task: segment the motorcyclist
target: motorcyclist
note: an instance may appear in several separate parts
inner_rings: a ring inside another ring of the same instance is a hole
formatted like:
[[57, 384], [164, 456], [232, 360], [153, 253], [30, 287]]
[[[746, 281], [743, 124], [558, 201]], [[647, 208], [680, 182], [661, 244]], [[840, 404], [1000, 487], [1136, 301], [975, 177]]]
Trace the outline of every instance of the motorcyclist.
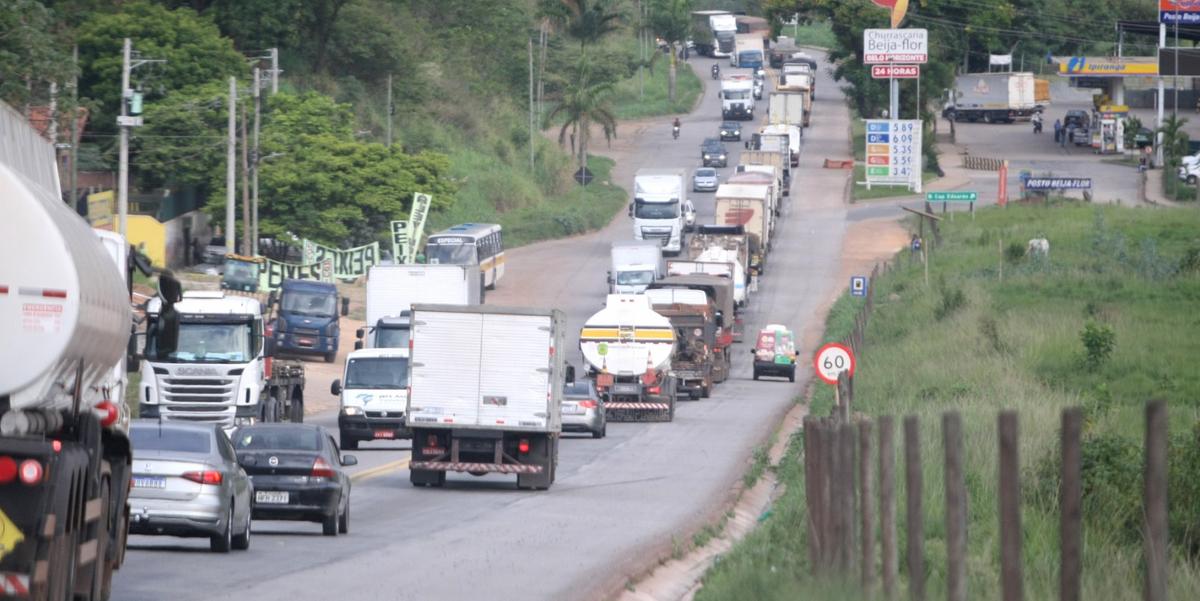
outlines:
[[677, 139], [679, 134], [681, 125], [679, 118], [675, 117], [672, 124], [673, 128], [673, 136]]
[[720, 72], [719, 64], [714, 64], [711, 68], [712, 79], [715, 79], [719, 78]]
[[1035, 112], [1031, 118], [1035, 134], [1042, 132], [1042, 117], [1040, 112]]

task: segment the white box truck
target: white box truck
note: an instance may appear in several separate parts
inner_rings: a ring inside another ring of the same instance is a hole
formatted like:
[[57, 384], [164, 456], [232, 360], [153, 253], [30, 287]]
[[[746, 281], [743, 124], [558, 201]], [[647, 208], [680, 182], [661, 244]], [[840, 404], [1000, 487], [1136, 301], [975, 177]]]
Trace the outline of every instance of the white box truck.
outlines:
[[633, 219], [633, 231], [635, 240], [655, 240], [661, 245], [665, 254], [677, 255], [684, 247], [685, 216], [682, 205], [687, 201], [686, 170], [682, 169], [643, 168], [636, 172], [634, 180], [634, 198], [628, 209], [628, 213]]
[[768, 102], [768, 124], [773, 125], [783, 125], [806, 126], [809, 122], [807, 112], [809, 107], [806, 103], [806, 95], [801, 92], [774, 92], [769, 95]]
[[410, 480], [414, 486], [442, 486], [447, 471], [487, 474], [516, 474], [518, 488], [548, 489], [554, 481], [561, 422], [562, 387], [566, 380], [564, 315], [557, 310], [479, 306], [428, 305], [420, 304], [413, 306], [407, 422], [413, 438]]
[[960, 75], [955, 78], [954, 88], [946, 91], [943, 116], [954, 121], [983, 121], [988, 123], [1001, 122], [1010, 123], [1019, 118], [1030, 117], [1038, 108], [1035, 96], [1036, 85], [1033, 73], [977, 73]]
[[434, 264], [407, 264], [403, 265], [376, 265], [369, 268], [366, 289], [366, 326], [356, 331], [355, 349], [370, 348], [407, 348], [410, 329], [409, 313], [413, 304], [421, 303], [434, 304], [474, 305], [483, 303], [485, 292], [481, 286], [477, 268], [472, 265]]
[[645, 290], [648, 285], [664, 276], [664, 266], [661, 246], [656, 242], [647, 240], [613, 241], [611, 248], [611, 265], [608, 277], [610, 293], [629, 294], [638, 294]]

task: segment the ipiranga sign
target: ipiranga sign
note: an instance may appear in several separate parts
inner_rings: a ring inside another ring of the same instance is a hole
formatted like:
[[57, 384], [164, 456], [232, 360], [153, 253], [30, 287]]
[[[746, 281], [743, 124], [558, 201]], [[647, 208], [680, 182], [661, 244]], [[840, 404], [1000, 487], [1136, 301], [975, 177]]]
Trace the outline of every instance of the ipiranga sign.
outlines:
[[914, 64], [926, 64], [928, 57], [928, 33], [926, 29], [868, 29], [864, 30], [863, 64], [901, 63]]

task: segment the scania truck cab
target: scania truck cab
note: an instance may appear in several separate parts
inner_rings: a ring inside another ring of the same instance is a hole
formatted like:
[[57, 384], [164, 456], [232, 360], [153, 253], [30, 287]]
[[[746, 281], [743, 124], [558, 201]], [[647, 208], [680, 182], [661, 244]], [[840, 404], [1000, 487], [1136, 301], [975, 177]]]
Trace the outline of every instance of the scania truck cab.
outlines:
[[412, 438], [405, 417], [408, 398], [409, 374], [409, 349], [405, 348], [379, 348], [356, 350], [347, 357], [344, 379], [331, 382], [331, 393], [340, 397], [340, 409], [338, 420], [341, 448], [354, 450], [361, 441]]

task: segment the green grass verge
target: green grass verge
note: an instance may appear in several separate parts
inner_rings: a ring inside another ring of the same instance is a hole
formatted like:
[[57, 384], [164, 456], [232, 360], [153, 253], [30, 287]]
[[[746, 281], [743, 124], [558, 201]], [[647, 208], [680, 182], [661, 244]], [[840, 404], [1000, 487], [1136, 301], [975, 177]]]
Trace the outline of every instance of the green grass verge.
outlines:
[[668, 57], [662, 56], [652, 70], [644, 70], [644, 88], [636, 74], [618, 84], [613, 96], [613, 109], [619, 120], [635, 119], [674, 114], [682, 114], [690, 112], [703, 89], [701, 81], [686, 62], [680, 61], [677, 66], [676, 99], [672, 102], [669, 98], [669, 72]]
[[1190, 185], [1185, 182], [1179, 180], [1174, 170], [1163, 173], [1163, 191], [1167, 198], [1179, 202], [1193, 202], [1197, 200], [1197, 190], [1196, 186]]
[[792, 37], [797, 45], [805, 45], [826, 48], [832, 48], [836, 46], [836, 40], [829, 22], [823, 20], [812, 22], [794, 27], [785, 24], [780, 31], [780, 35]]
[[[1027, 598], [1054, 599], [1057, 591], [1057, 429], [1063, 407], [1082, 405], [1086, 414], [1083, 598], [1141, 599], [1140, 487], [1143, 402], [1153, 397], [1168, 400], [1173, 438], [1171, 450], [1171, 597], [1192, 598], [1200, 588], [1200, 570], [1183, 547], [1194, 544], [1200, 458], [1200, 372], [1193, 365], [1200, 348], [1200, 214], [1186, 210], [1148, 210], [1055, 203], [1048, 205], [981, 209], [975, 221], [943, 222], [944, 245], [931, 257], [928, 286], [919, 263], [908, 263], [874, 281], [877, 307], [866, 334], [867, 349], [858, 359], [856, 410], [871, 415], [917, 415], [921, 421], [929, 598], [944, 597], [946, 556], [940, 416], [949, 409], [962, 413], [968, 498], [968, 589], [975, 598], [999, 598], [996, 415], [1000, 409], [1016, 409], [1020, 416], [1024, 574]], [[697, 599], [863, 598], [859, 593], [807, 577], [800, 435], [795, 437], [779, 473], [787, 487], [769, 519], [709, 571]], [[1115, 334], [1111, 354], [1090, 367], [1082, 337], [1089, 323]], [[856, 302], [844, 297], [833, 308], [827, 322], [827, 338], [840, 339], [849, 329]], [[1027, 240], [1045, 236], [1052, 246], [1048, 259], [1023, 256]], [[815, 388], [812, 414], [828, 414], [832, 394], [825, 385]], [[899, 549], [905, 549], [904, 507], [898, 507]], [[1007, 255], [1000, 281], [1001, 254]]]
[[[473, 153], [462, 153], [454, 162], [456, 170], [462, 169], [466, 178], [458, 194], [457, 202], [449, 209], [431, 216], [431, 231], [454, 224], [471, 221], [496, 222], [504, 226], [505, 246], [511, 248], [543, 240], [584, 233], [604, 227], [627, 201], [626, 191], [610, 182], [613, 160], [598, 156], [589, 157], [589, 167], [596, 179], [586, 187], [579, 186], [572, 180], [560, 182], [553, 194], [542, 194], [526, 174], [517, 174], [484, 156]], [[522, 205], [505, 203], [506, 199], [523, 198]], [[466, 177], [466, 171], [474, 174]], [[523, 186], [516, 190], [511, 186]]]

